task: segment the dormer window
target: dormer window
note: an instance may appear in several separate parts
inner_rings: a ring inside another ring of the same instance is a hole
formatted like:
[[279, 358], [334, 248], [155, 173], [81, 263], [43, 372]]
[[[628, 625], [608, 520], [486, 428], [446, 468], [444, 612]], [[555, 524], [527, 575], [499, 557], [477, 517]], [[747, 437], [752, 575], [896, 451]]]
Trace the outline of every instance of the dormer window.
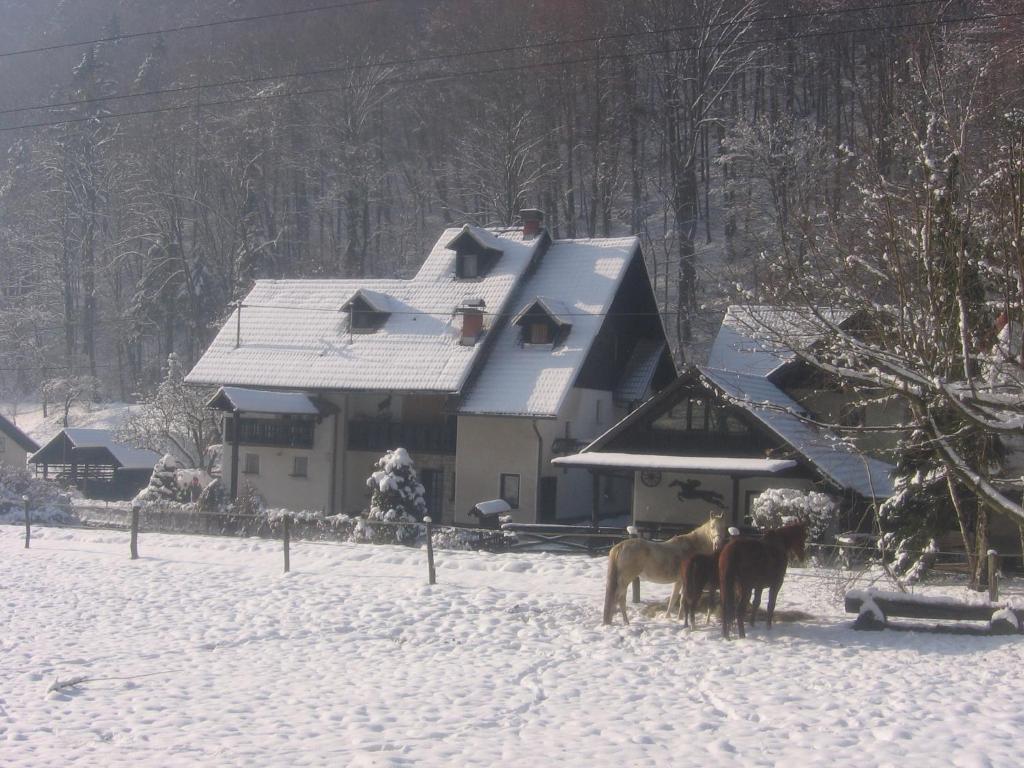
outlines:
[[472, 280], [485, 277], [499, 260], [503, 252], [504, 245], [500, 238], [487, 230], [466, 224], [459, 234], [447, 244], [447, 248], [456, 251], [455, 266], [455, 278]]
[[349, 330], [354, 333], [372, 333], [382, 328], [390, 316], [392, 310], [390, 298], [386, 295], [373, 291], [360, 289], [347, 301], [339, 308], [349, 314]]
[[558, 301], [539, 296], [519, 312], [512, 322], [521, 329], [521, 343], [535, 346], [556, 345], [563, 342], [571, 330], [571, 313], [565, 305]]
[[456, 276], [460, 278], [469, 279], [479, 277], [479, 270], [478, 255], [474, 253], [465, 253], [457, 256], [456, 267]]

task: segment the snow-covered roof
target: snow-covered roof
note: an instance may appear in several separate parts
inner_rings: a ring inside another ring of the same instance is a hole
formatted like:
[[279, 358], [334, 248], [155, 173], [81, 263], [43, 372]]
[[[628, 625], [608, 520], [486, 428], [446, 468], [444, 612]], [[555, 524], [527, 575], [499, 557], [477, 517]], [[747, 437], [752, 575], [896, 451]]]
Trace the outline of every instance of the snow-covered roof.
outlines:
[[[152, 469], [161, 456], [155, 452], [149, 450], [134, 448], [114, 441], [113, 433], [109, 430], [86, 428], [65, 428], [35, 454], [41, 454], [53, 442], [60, 439], [61, 435], [66, 436], [73, 449], [105, 448], [123, 469]], [[29, 459], [34, 460], [35, 455]]]
[[512, 305], [520, 305], [541, 296], [560, 296], [564, 307], [562, 313], [572, 319], [572, 332], [557, 346], [520, 344], [519, 328], [511, 323], [505, 324], [495, 339], [486, 364], [466, 393], [459, 413], [551, 417], [558, 414], [595, 339], [630, 263], [638, 251], [638, 239], [631, 237], [554, 241], [537, 267], [525, 280]]
[[4, 435], [10, 439], [22, 449], [27, 452], [36, 452], [39, 448], [38, 444], [30, 437], [14, 424], [1, 414], [0, 416], [0, 435]]
[[364, 302], [374, 311], [384, 313], [390, 313], [398, 309], [394, 305], [390, 296], [383, 292], [371, 290], [367, 288], [359, 288], [341, 305], [340, 309], [347, 310], [355, 300], [360, 299]]
[[614, 393], [615, 401], [622, 403], [632, 403], [642, 400], [649, 391], [660, 361], [666, 350], [666, 344], [662, 339], [655, 340], [639, 339], [627, 363], [622, 377]]
[[555, 458], [551, 463], [560, 466], [620, 468], [641, 470], [646, 469], [676, 471], [687, 471], [747, 475], [774, 474], [795, 467], [798, 463], [792, 460], [747, 458], [735, 457], [683, 456], [619, 453], [586, 452], [575, 455]]
[[765, 377], [701, 367], [700, 373], [735, 403], [749, 412], [803, 456], [838, 487], [851, 489], [868, 500], [874, 497], [885, 499], [893, 494], [893, 485], [891, 477], [894, 467], [882, 461], [862, 455], [833, 435], [808, 423], [799, 416], [805, 412], [802, 407]]
[[470, 238], [483, 247], [495, 251], [504, 252], [506, 245], [505, 234], [500, 236], [496, 233], [475, 225], [466, 224], [451, 237], [447, 242], [445, 247], [451, 249], [455, 247], [458, 242], [466, 237]]
[[[767, 306], [743, 306], [733, 305], [728, 308], [709, 355], [708, 367], [758, 376], [767, 376], [796, 357], [794, 350], [808, 349], [825, 336], [828, 327], [810, 310]], [[853, 314], [847, 310], [818, 307], [817, 312], [829, 322], [840, 324]]]
[[[524, 243], [520, 230], [490, 232], [471, 227], [444, 231], [416, 276], [409, 280], [259, 280], [243, 303], [240, 333], [236, 341], [236, 313], [231, 316], [187, 378], [188, 383], [317, 390], [369, 390], [459, 392], [486, 341], [470, 346], [459, 345], [460, 331], [452, 321], [455, 309], [469, 297], [483, 299], [489, 313], [508, 313], [510, 296], [530, 264], [536, 248], [546, 238], [538, 237]], [[456, 236], [466, 231], [503, 253], [486, 275], [469, 281], [454, 278], [455, 254], [445, 246]], [[386, 296], [391, 315], [379, 330], [371, 333], [350, 333], [346, 316], [338, 308], [357, 293]]]
[[481, 501], [474, 505], [474, 509], [485, 515], [500, 514], [506, 514], [511, 512], [511, 507], [508, 502], [502, 499], [494, 499], [496, 500]]
[[222, 407], [227, 404], [233, 409], [241, 412], [296, 415], [318, 415], [321, 411], [311, 398], [305, 393], [272, 391], [234, 387], [222, 387], [208, 403], [208, 407]]
[[547, 297], [538, 296], [523, 307], [512, 320], [512, 325], [519, 325], [525, 317], [534, 307], [538, 307], [556, 323], [561, 326], [572, 326], [572, 311], [564, 302]]

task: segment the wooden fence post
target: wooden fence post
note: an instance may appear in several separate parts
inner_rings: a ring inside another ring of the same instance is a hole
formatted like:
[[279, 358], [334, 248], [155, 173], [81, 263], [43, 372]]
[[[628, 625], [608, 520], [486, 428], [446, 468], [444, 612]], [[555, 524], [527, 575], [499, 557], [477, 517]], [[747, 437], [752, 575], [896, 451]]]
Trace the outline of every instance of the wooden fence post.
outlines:
[[[640, 603], [640, 583], [639, 576], [632, 581], [632, 601], [635, 605]], [[627, 526], [627, 532], [630, 538], [639, 538], [639, 530], [634, 526]]]
[[990, 602], [996, 602], [999, 598], [997, 565], [998, 563], [998, 555], [996, 550], [992, 549], [987, 551], [988, 563], [988, 594]]
[[287, 573], [290, 571], [290, 515], [285, 514], [283, 518], [283, 541], [284, 563], [284, 572]]
[[137, 502], [132, 505], [131, 518], [130, 551], [130, 556], [132, 560], [138, 560], [138, 536], [139, 526], [140, 506]]
[[428, 582], [431, 586], [436, 584], [436, 575], [432, 542], [432, 518], [426, 515], [423, 519], [426, 526], [426, 541], [428, 569]]
[[22, 500], [24, 505], [25, 527], [25, 543], [24, 545], [26, 549], [30, 549], [31, 527], [30, 509], [29, 506], [30, 501], [28, 495], [23, 495]]

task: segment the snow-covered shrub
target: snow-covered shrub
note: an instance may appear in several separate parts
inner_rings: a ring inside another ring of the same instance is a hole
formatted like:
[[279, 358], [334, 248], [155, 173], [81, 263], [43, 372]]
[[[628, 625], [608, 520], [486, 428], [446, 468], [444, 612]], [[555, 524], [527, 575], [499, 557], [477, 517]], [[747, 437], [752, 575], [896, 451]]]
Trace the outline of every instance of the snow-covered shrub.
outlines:
[[24, 506], [23, 497], [28, 495], [31, 518], [36, 522], [69, 523], [78, 521], [73, 512], [70, 498], [66, 493], [62, 493], [56, 484], [35, 478], [27, 470], [11, 468], [0, 464], [0, 522], [18, 522], [24, 520]]
[[[371, 490], [371, 503], [365, 518], [356, 522], [352, 538], [357, 541], [371, 541], [375, 543], [394, 543], [411, 544], [415, 542], [421, 527], [416, 524], [427, 512], [423, 486], [419, 481], [412, 459], [404, 448], [399, 447], [387, 453], [376, 462], [376, 469], [365, 482]], [[376, 526], [367, 520], [394, 524]]]
[[432, 543], [435, 548], [453, 550], [500, 552], [506, 549], [504, 531], [483, 531], [475, 529], [465, 529], [453, 527], [440, 527], [432, 531]]
[[820, 542], [829, 530], [836, 518], [838, 511], [838, 506], [833, 498], [823, 493], [813, 491], [805, 492], [795, 489], [780, 488], [765, 490], [752, 500], [751, 517], [754, 524], [762, 529], [771, 529], [780, 527], [793, 520], [806, 523], [808, 527], [807, 541], [813, 543]]
[[170, 454], [166, 454], [156, 462], [148, 485], [136, 495], [135, 500], [139, 502], [166, 501], [184, 502], [189, 500], [187, 493], [180, 488], [177, 479], [177, 473], [181, 468], [181, 463]]

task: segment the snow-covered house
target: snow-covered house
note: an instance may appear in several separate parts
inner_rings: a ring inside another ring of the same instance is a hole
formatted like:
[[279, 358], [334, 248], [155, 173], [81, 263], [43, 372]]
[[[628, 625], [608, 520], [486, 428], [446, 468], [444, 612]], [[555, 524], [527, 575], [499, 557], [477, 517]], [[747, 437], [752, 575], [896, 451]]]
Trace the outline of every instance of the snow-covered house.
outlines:
[[29, 457], [28, 461], [43, 478], [60, 480], [80, 489], [87, 498], [108, 499], [130, 499], [149, 482], [155, 464], [160, 458], [159, 454], [149, 450], [136, 448], [116, 442], [110, 430], [90, 428], [65, 428]]
[[[689, 369], [675, 383], [638, 408], [579, 453], [554, 459], [556, 467], [589, 469], [593, 475], [618, 475], [633, 478], [632, 513], [637, 525], [696, 524], [705, 521], [709, 511], [725, 511], [734, 523], [743, 524], [755, 495], [768, 488], [820, 489], [843, 498], [849, 510], [884, 500], [892, 494], [892, 465], [857, 450], [832, 432], [817, 425], [854, 400], [837, 387], [816, 379], [794, 352], [794, 345], [812, 347], [823, 334], [822, 328], [804, 317], [764, 308], [731, 307], [710, 353], [709, 366]], [[878, 411], [856, 413], [860, 423], [891, 423], [899, 416], [880, 407]], [[779, 335], [759, 334], [750, 312], [758, 312], [758, 322], [772, 322]], [[835, 315], [836, 323], [850, 322], [848, 315]]]
[[39, 446], [31, 438], [5, 417], [0, 414], [0, 465], [20, 469], [25, 469], [27, 455], [38, 450]]
[[468, 514], [478, 502], [503, 497], [517, 520], [532, 521], [589, 515], [591, 488], [550, 465], [550, 459], [586, 444], [676, 375], [637, 238], [553, 240], [541, 225], [541, 212], [527, 211], [522, 229], [486, 229], [469, 225], [444, 231], [413, 279], [259, 280], [187, 377], [188, 383], [221, 386], [210, 405], [225, 412], [224, 478], [233, 494], [247, 482], [273, 506], [352, 513], [367, 507], [366, 481], [376, 458], [399, 445], [411, 454], [426, 490], [428, 509], [435, 518], [469, 522]]

